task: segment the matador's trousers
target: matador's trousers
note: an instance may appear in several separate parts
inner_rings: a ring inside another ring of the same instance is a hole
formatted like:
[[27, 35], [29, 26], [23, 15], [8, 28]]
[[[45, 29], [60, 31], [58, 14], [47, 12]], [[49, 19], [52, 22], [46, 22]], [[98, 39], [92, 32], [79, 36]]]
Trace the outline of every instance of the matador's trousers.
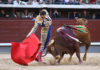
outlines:
[[42, 42], [41, 48], [44, 48], [45, 49], [50, 39], [51, 33], [51, 25], [48, 26], [50, 27], [42, 27], [41, 32], [41, 44]]

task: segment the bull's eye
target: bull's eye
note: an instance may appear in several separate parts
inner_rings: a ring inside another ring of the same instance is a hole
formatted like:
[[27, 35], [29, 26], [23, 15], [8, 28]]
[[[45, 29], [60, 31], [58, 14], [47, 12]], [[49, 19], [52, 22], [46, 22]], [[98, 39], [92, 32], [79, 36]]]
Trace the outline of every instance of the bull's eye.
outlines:
[[54, 47], [51, 47], [51, 50], [54, 51]]

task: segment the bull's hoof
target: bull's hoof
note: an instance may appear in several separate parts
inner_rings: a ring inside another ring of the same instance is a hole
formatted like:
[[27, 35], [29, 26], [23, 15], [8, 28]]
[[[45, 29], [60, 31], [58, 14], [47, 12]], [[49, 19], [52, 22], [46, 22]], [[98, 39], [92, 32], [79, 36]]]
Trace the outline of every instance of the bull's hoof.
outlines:
[[83, 61], [86, 61], [86, 59], [87, 58], [83, 57]]
[[79, 61], [79, 64], [83, 64], [82, 60], [80, 63]]
[[56, 62], [56, 65], [59, 65], [61, 63]]

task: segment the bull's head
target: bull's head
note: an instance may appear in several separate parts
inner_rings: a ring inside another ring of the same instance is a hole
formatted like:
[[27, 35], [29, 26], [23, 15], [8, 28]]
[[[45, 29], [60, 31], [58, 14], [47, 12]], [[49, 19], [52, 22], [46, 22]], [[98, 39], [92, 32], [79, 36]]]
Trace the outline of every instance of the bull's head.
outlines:
[[44, 56], [48, 55], [46, 54], [48, 53], [52, 54], [54, 58], [55, 57], [56, 59], [57, 52], [55, 47], [55, 43], [54, 39], [52, 40], [51, 40], [47, 46], [47, 48], [46, 52]]
[[79, 18], [75, 20], [78, 22], [76, 23], [79, 23], [83, 25], [86, 25], [88, 22], [88, 20], [84, 18]]

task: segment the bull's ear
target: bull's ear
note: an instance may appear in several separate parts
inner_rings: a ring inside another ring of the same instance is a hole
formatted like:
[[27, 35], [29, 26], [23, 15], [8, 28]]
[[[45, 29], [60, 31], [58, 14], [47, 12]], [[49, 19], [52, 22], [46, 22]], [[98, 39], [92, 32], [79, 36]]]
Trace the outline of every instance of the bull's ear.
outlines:
[[54, 51], [56, 49], [53, 47], [51, 47], [51, 50]]

